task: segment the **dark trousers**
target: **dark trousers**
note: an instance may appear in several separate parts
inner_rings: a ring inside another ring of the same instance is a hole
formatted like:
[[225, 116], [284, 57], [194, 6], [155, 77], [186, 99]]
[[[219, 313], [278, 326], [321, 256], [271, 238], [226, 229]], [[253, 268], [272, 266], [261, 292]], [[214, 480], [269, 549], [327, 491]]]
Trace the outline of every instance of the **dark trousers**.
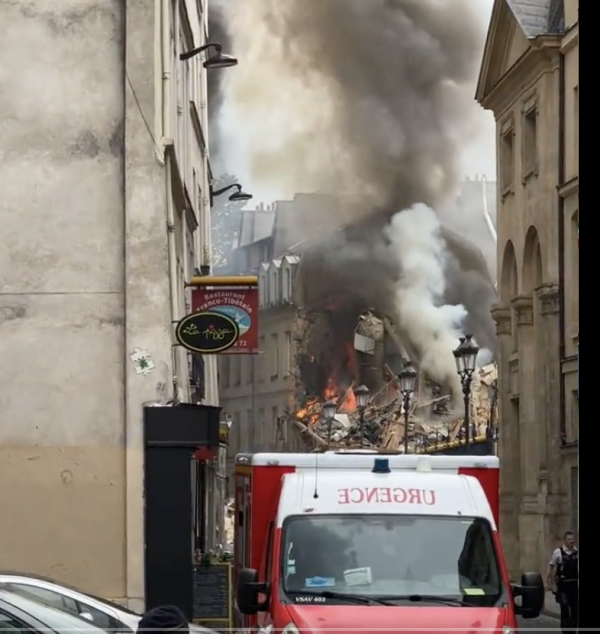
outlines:
[[560, 606], [560, 615], [561, 627], [563, 634], [574, 634], [578, 628], [578, 582], [565, 582], [559, 585], [557, 593], [557, 600]]

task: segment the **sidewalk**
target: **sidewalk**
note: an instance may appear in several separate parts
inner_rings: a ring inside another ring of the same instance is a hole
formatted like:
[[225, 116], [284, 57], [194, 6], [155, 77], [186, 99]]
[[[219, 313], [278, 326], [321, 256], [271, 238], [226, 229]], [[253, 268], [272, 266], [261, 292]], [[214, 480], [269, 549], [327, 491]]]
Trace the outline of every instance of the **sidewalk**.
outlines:
[[545, 596], [545, 600], [543, 612], [546, 615], [560, 620], [560, 609], [558, 604], [552, 592], [547, 591]]

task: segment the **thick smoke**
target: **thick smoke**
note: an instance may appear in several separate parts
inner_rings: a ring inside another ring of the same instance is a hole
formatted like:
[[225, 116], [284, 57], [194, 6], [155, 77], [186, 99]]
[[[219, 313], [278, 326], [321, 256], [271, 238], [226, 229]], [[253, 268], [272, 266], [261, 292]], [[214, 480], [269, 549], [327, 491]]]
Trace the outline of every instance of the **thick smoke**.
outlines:
[[[390, 214], [419, 202], [435, 207], [455, 190], [460, 164], [458, 147], [474, 134], [478, 119], [472, 84], [478, 61], [483, 31], [468, 0], [222, 0], [234, 51], [241, 61], [240, 67], [228, 73], [224, 80], [227, 104], [244, 122], [245, 149], [253, 184], [273, 185], [288, 195], [298, 192], [328, 191], [360, 194], [367, 204], [359, 209], [387, 208]], [[340, 219], [341, 225], [353, 220], [348, 215], [359, 210], [355, 207]]]
[[390, 241], [390, 252], [396, 257], [401, 270], [394, 296], [397, 322], [419, 353], [421, 367], [435, 380], [450, 387], [455, 396], [460, 396], [461, 388], [452, 351], [457, 345], [467, 313], [463, 305], [447, 305], [443, 303], [446, 293], [446, 246], [442, 237], [440, 223], [434, 211], [423, 205], [419, 204], [397, 214], [393, 217], [387, 230]]
[[[223, 80], [225, 76], [222, 72], [210, 72], [207, 77], [208, 99], [209, 137], [211, 141], [211, 160], [213, 164], [213, 170], [217, 170], [217, 174], [227, 172], [221, 164], [224, 159], [223, 155], [224, 145], [221, 138], [221, 130], [219, 124], [219, 116], [223, 102]], [[208, 16], [210, 41], [221, 44], [226, 52], [231, 49], [231, 39], [227, 30], [223, 7], [216, 2], [210, 2]]]
[[[290, 198], [297, 192], [341, 194], [348, 203], [330, 206], [315, 223], [300, 213], [292, 224], [297, 239], [332, 236], [325, 253], [329, 275], [311, 275], [313, 285], [331, 283], [331, 292], [338, 291], [344, 282], [368, 304], [392, 315], [422, 353], [422, 362], [434, 376], [450, 379], [449, 358], [458, 326], [454, 321], [463, 308], [439, 308], [445, 303], [464, 305], [478, 337], [492, 333], [483, 346], [494, 347], [489, 308], [494, 289], [474, 246], [447, 233], [432, 233], [432, 212], [457, 194], [463, 146], [477, 134], [482, 112], [472, 99], [484, 32], [474, 9], [476, 0], [220, 0], [233, 51], [241, 65], [225, 74], [223, 84], [222, 132], [237, 120], [228, 159], [243, 153], [248, 172], [242, 175], [252, 187]], [[427, 279], [433, 261], [438, 263], [435, 280]], [[443, 319], [446, 327], [434, 327], [435, 318]], [[400, 310], [400, 300], [414, 302]], [[401, 253], [388, 247], [402, 243]], [[452, 360], [452, 382], [456, 382], [456, 371]], [[439, 358], [435, 352], [447, 345]], [[423, 314], [432, 319], [427, 327]], [[345, 226], [348, 230], [330, 235]]]

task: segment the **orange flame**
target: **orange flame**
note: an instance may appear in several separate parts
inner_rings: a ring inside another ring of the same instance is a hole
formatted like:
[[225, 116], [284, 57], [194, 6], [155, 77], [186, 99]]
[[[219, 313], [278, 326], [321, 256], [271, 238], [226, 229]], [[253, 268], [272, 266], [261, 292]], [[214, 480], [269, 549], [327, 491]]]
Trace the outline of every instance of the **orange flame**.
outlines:
[[355, 412], [357, 408], [356, 398], [352, 389], [348, 389], [346, 393], [343, 401], [338, 408], [339, 411], [343, 413], [350, 413]]

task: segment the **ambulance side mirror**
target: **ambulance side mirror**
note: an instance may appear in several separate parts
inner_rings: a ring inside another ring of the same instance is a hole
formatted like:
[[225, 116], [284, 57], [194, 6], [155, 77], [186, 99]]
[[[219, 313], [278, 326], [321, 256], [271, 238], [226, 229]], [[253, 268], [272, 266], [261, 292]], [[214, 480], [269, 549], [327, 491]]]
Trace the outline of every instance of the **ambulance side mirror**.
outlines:
[[[268, 603], [269, 584], [258, 582], [258, 572], [253, 569], [245, 568], [239, 571], [236, 593], [236, 600], [238, 609], [245, 615], [254, 615], [267, 609]], [[266, 601], [260, 601], [258, 597], [262, 594], [267, 596]]]
[[513, 597], [521, 597], [522, 602], [520, 606], [515, 606], [516, 613], [526, 619], [530, 619], [539, 617], [544, 606], [545, 592], [542, 576], [538, 573], [531, 572], [522, 574], [521, 585], [512, 585]]

